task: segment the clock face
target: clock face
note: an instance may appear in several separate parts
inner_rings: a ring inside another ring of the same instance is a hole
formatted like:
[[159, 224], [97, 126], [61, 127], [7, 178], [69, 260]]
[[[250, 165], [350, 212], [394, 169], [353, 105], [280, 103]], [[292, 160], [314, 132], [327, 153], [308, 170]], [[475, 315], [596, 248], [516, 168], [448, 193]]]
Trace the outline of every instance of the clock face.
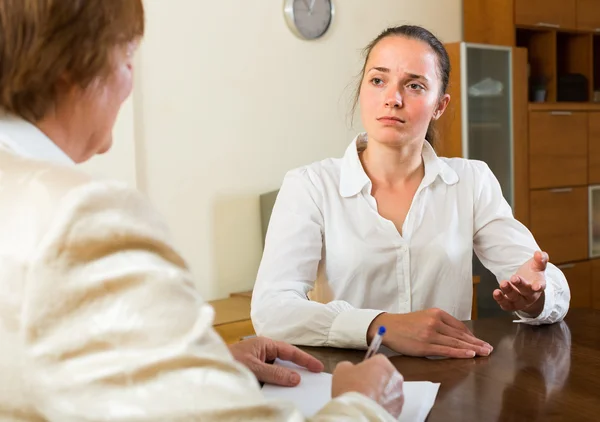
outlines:
[[324, 34], [330, 26], [333, 14], [333, 6], [331, 0], [287, 0], [285, 9], [289, 24], [296, 33], [303, 38], [308, 39], [314, 39], [318, 38]]

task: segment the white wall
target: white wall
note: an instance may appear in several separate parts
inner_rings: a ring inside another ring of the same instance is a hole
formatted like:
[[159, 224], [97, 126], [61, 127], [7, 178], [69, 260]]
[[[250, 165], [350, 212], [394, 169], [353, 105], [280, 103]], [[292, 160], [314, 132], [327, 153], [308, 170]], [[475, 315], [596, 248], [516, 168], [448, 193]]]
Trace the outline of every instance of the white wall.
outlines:
[[133, 160], [138, 186], [147, 193], [168, 220], [176, 243], [190, 264], [204, 298], [208, 300], [226, 296], [230, 292], [251, 289], [262, 252], [259, 216], [258, 194], [278, 188], [286, 170], [330, 156], [340, 156], [358, 129], [351, 129], [347, 115], [350, 105], [350, 85], [361, 66], [359, 50], [388, 25], [411, 23], [425, 25], [447, 42], [461, 40], [461, 0], [336, 0], [337, 13], [332, 27], [324, 39], [314, 42], [300, 41], [286, 27], [282, 13], [283, 0], [147, 0], [147, 35], [140, 51], [134, 110], [125, 111], [134, 122], [138, 150], [121, 161]]
[[82, 169], [90, 173], [98, 176], [111, 178], [126, 182], [133, 187], [137, 187], [136, 148], [134, 102], [133, 96], [122, 106], [113, 133], [113, 146], [107, 153], [97, 156], [81, 165]]

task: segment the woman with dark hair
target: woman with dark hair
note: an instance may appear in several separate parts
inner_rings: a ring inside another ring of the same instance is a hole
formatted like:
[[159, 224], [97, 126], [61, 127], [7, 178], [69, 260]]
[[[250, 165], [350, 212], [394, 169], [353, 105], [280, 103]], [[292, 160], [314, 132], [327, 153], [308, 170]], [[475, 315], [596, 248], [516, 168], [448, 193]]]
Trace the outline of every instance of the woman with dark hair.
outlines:
[[492, 294], [502, 309], [516, 313], [517, 321], [530, 324], [546, 324], [562, 320], [568, 310], [570, 291], [564, 275], [539, 248], [529, 230], [514, 218], [494, 175], [483, 161], [441, 158], [435, 154], [435, 122], [444, 112], [451, 98], [447, 92], [451, 64], [443, 44], [427, 29], [409, 25], [386, 29], [368, 45], [354, 107], [359, 103], [364, 132], [354, 139], [342, 159], [329, 159], [296, 169], [286, 175], [274, 206], [252, 300], [252, 320], [257, 333], [301, 345], [366, 348], [381, 324], [388, 329], [382, 344], [407, 355], [469, 358], [492, 353], [492, 346], [475, 337], [460, 320], [470, 319], [472, 302], [472, 251], [498, 277], [499, 288]]
[[[116, 183], [93, 180], [72, 166], [110, 149], [112, 129], [121, 105], [131, 92], [133, 80], [132, 56], [144, 31], [144, 12], [141, 0], [0, 0], [0, 233], [0, 380], [0, 421], [297, 421], [305, 419], [290, 403], [267, 402], [261, 394], [257, 380], [289, 386], [299, 385], [300, 375], [290, 369], [265, 363], [276, 358], [292, 361], [315, 372], [323, 370], [322, 363], [294, 346], [260, 337], [235, 344], [228, 349], [212, 328], [213, 310], [199, 296], [184, 261], [174, 248], [160, 217], [140, 194]], [[357, 365], [340, 363], [333, 376], [333, 398], [313, 420], [395, 420], [403, 406], [402, 378], [387, 358], [380, 355]]]

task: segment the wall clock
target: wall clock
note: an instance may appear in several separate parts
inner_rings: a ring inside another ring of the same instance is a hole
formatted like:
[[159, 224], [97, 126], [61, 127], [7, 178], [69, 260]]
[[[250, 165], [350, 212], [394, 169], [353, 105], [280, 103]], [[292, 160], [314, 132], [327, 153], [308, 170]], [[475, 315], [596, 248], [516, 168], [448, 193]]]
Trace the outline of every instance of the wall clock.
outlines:
[[333, 0], [284, 0], [284, 12], [287, 24], [294, 34], [303, 39], [308, 40], [313, 40], [321, 37], [326, 33], [330, 26], [335, 13]]

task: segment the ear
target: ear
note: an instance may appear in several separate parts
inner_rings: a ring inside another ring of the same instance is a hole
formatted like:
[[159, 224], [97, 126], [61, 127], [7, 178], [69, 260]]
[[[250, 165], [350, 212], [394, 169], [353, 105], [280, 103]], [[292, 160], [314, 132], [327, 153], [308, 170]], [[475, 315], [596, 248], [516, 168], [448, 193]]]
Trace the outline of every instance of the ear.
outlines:
[[436, 108], [433, 115], [433, 120], [438, 120], [443, 114], [447, 107], [449, 103], [451, 98], [449, 94], [444, 94], [440, 99]]

